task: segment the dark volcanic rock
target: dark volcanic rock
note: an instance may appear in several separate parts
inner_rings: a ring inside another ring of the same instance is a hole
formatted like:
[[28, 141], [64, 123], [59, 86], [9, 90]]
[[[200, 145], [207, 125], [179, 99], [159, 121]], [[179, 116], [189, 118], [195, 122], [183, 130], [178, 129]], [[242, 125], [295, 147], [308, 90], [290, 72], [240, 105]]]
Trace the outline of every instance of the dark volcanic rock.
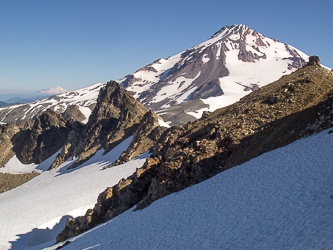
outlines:
[[211, 81], [206, 84], [201, 86], [193, 93], [192, 94], [190, 99], [192, 100], [195, 99], [201, 99], [199, 98], [205, 99], [210, 97], [219, 96], [223, 94], [223, 92], [220, 86], [219, 81], [220, 80], [216, 79]]
[[14, 136], [12, 141], [14, 145], [13, 150], [20, 161], [25, 164], [34, 163], [39, 163], [45, 160], [51, 156], [64, 146], [67, 140], [68, 136], [72, 130], [80, 130], [81, 126], [79, 123], [65, 118], [51, 110], [47, 110], [40, 115], [34, 122], [34, 123], [31, 127], [22, 130]]

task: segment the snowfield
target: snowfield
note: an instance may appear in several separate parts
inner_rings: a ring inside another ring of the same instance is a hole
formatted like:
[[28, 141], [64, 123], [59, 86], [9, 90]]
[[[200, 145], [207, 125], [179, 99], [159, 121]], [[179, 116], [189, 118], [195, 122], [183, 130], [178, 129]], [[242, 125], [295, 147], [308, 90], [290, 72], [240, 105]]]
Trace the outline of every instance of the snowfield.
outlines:
[[96, 202], [98, 195], [108, 187], [117, 184], [121, 178], [125, 178], [134, 173], [136, 169], [142, 166], [148, 154], [144, 154], [129, 163], [103, 170], [103, 167], [114, 162], [129, 145], [133, 137], [129, 137], [117, 147], [106, 155], [102, 156], [103, 150], [98, 151], [95, 156], [79, 167], [71, 170], [65, 170], [74, 161], [68, 161], [56, 168], [50, 171], [45, 171], [50, 165], [56, 154], [41, 164], [31, 164], [27, 166], [22, 164], [14, 156], [6, 165], [1, 172], [14, 173], [19, 173], [30, 172], [34, 170], [42, 173], [30, 181], [10, 191], [0, 194], [0, 219], [1, 223], [0, 238], [0, 249], [25, 249], [49, 241], [54, 244], [56, 235], [64, 228], [67, 217], [76, 217], [85, 214], [86, 210], [93, 207]]
[[[262, 155], [246, 163], [221, 173], [206, 181], [158, 200], [142, 211], [128, 211], [108, 222], [72, 239], [65, 249], [227, 249], [333, 249], [333, 225], [332, 221], [333, 197], [333, 165], [331, 157], [333, 149], [333, 133], [329, 134], [327, 130], [320, 133], [293, 143], [287, 146]], [[64, 221], [59, 218], [65, 218], [69, 215], [75, 216], [84, 213], [83, 208], [93, 204], [96, 200], [98, 193], [135, 171], [135, 167], [142, 165], [144, 157], [106, 171], [101, 171], [102, 166], [113, 157], [106, 155], [103, 163], [101, 155], [81, 167], [65, 174], [64, 167], [43, 173], [31, 181], [15, 189], [0, 195], [1, 206], [0, 211], [2, 225], [6, 226], [1, 232], [1, 249], [12, 247], [12, 249], [55, 249], [58, 245], [53, 245], [56, 234], [62, 230]], [[62, 225], [52, 227], [60, 220]]]

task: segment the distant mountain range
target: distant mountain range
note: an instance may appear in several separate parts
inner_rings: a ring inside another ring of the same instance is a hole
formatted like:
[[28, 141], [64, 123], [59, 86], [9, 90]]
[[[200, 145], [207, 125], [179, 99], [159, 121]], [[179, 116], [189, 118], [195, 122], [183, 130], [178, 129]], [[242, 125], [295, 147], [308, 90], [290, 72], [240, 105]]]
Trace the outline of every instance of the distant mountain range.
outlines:
[[31, 102], [42, 99], [48, 97], [52, 95], [56, 95], [68, 92], [68, 91], [63, 88], [59, 86], [55, 87], [57, 88], [47, 89], [43, 89], [43, 90], [32, 93], [26, 94], [15, 93], [9, 94], [0, 94], [0, 101], [2, 101], [6, 103], [7, 104], [18, 104], [16, 103], [22, 104]]

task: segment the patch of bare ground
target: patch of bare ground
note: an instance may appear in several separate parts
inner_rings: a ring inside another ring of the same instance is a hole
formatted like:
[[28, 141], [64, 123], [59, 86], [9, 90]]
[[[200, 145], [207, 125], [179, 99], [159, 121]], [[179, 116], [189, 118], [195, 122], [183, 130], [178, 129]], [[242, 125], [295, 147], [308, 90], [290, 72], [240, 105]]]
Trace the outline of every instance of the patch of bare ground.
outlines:
[[35, 177], [39, 175], [39, 173], [34, 172], [32, 173], [20, 174], [16, 174], [0, 173], [0, 193], [2, 193], [8, 191], [25, 183], [29, 181]]

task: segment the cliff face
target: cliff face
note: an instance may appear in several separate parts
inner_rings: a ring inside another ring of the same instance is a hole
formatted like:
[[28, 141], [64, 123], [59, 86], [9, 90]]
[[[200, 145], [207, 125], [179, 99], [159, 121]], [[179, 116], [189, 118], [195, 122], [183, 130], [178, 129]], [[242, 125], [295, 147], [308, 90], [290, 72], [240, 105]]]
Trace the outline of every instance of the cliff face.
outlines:
[[190, 122], [183, 127], [175, 126], [167, 129], [162, 135], [154, 148], [151, 156], [146, 160], [145, 164], [132, 175], [126, 179], [122, 179], [117, 185], [108, 188], [100, 194], [94, 208], [87, 211], [86, 215], [75, 219], [69, 219], [64, 230], [57, 236], [57, 243], [87, 230], [96, 225], [114, 217], [137, 204], [135, 208], [140, 209], [149, 206], [152, 202], [169, 194], [178, 191], [207, 179], [222, 171], [238, 165], [266, 152], [286, 145], [298, 139], [332, 126], [333, 118], [333, 77], [331, 72], [319, 66], [319, 61], [315, 58], [310, 58], [310, 63], [297, 71], [242, 98], [239, 102], [211, 113], [204, 113], [202, 118], [194, 122]]
[[40, 115], [34, 122], [32, 126], [28, 126], [24, 128], [13, 137], [12, 141], [14, 145], [12, 150], [20, 161], [25, 164], [34, 163], [40, 163], [54, 154], [65, 145], [67, 138], [72, 131], [79, 131], [82, 127], [79, 123], [65, 118], [51, 110], [47, 110]]

